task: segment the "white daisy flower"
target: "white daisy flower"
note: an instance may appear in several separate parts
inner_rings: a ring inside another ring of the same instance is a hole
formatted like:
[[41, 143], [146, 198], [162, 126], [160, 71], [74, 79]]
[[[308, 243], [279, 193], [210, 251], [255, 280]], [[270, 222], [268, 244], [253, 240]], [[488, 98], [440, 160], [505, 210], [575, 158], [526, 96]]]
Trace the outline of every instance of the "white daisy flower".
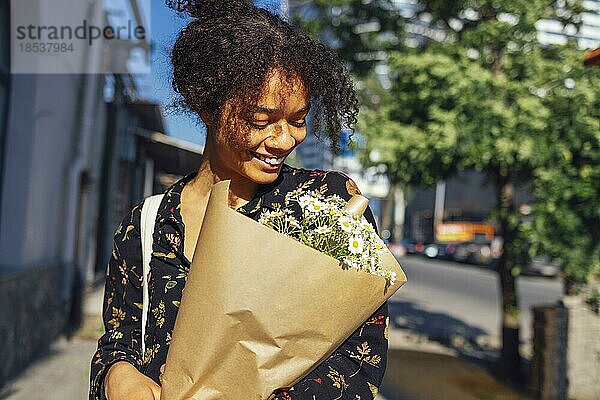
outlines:
[[297, 201], [300, 206], [300, 207], [305, 208], [307, 207], [309, 203], [313, 200], [312, 197], [311, 197], [307, 195], [303, 195], [299, 197]]
[[339, 218], [337, 222], [343, 231], [348, 232], [352, 232], [354, 229], [354, 222], [351, 217], [343, 216]]
[[314, 229], [314, 231], [318, 234], [326, 234], [330, 232], [331, 231], [331, 227], [327, 226], [319, 226]]
[[320, 212], [324, 210], [326, 206], [325, 205], [325, 204], [320, 201], [316, 199], [311, 199], [311, 201], [307, 204], [306, 208], [311, 212]]
[[364, 246], [364, 242], [362, 238], [358, 236], [351, 236], [349, 240], [348, 249], [351, 253], [356, 254], [361, 253], [363, 250]]
[[396, 272], [392, 271], [390, 271], [388, 275], [389, 275], [389, 280], [391, 285], [393, 285], [395, 284], [396, 276]]
[[327, 197], [329, 200], [337, 204], [345, 203], [344, 202], [344, 201], [339, 195], [335, 194], [332, 195]]
[[300, 224], [296, 218], [292, 216], [288, 215], [286, 215], [284, 219], [284, 221], [292, 226], [297, 227], [301, 226], [300, 225]]
[[373, 227], [364, 217], [360, 224], [361, 228], [365, 230], [366, 232], [370, 233], [374, 232], [374, 228]]

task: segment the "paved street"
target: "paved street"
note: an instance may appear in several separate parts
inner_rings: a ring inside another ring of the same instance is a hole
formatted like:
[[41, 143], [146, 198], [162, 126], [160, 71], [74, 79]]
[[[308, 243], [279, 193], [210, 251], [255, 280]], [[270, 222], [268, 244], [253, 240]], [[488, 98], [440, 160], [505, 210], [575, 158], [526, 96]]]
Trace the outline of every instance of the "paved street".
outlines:
[[[497, 274], [493, 271], [480, 267], [446, 261], [429, 259], [419, 256], [409, 256], [399, 259], [409, 279], [406, 285], [397, 292], [390, 301], [390, 312], [395, 327], [425, 334], [432, 338], [446, 338], [452, 335], [460, 336], [490, 344], [497, 344], [500, 331], [500, 300]], [[559, 280], [540, 277], [518, 277], [517, 288], [520, 306], [523, 312], [521, 322], [521, 338], [523, 343], [530, 344], [532, 332], [532, 320], [530, 308], [535, 305], [555, 303], [561, 296], [561, 284]]]

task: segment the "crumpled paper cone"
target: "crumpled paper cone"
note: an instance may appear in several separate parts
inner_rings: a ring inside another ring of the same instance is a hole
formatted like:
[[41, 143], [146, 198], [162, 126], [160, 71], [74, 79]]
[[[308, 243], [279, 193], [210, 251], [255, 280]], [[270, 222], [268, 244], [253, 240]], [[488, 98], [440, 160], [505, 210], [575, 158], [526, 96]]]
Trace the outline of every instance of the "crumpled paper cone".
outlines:
[[392, 254], [387, 251], [384, 256], [384, 267], [393, 269], [397, 275], [395, 285], [387, 286], [384, 278], [352, 269], [343, 270], [337, 260], [258, 223], [228, 206], [229, 181], [222, 181], [213, 186], [184, 290], [162, 379], [161, 400], [267, 399], [276, 388], [292, 386], [332, 353], [397, 290], [406, 282], [406, 276]]

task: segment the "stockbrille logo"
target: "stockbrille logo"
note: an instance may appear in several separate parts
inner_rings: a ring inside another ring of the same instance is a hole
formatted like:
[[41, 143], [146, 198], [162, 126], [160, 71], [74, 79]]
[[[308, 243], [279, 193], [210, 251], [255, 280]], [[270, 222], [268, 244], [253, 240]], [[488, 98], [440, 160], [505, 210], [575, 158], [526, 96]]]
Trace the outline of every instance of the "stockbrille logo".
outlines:
[[150, 9], [150, 0], [111, 1], [95, 0], [86, 1], [76, 0], [56, 0], [46, 2], [11, 0], [11, 73], [122, 73], [137, 74], [150, 72], [150, 39], [149, 35]]

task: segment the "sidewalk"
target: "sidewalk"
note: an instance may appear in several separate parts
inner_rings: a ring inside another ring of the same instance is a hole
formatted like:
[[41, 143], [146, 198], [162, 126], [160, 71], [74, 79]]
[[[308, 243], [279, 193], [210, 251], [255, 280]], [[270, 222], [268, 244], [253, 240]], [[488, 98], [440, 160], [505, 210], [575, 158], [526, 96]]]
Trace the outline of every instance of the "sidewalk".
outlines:
[[102, 307], [103, 287], [87, 294], [84, 305], [84, 316], [81, 329], [77, 332], [71, 340], [61, 337], [54, 343], [46, 355], [34, 362], [31, 366], [0, 390], [0, 400], [85, 400], [88, 396], [88, 389], [90, 362], [97, 345], [96, 341], [102, 332], [101, 311]]
[[[377, 400], [507, 400], [526, 399], [499, 382], [484, 370], [457, 357], [454, 351], [435, 343], [427, 342], [407, 332], [395, 330], [390, 328], [389, 336], [390, 347], [385, 379]], [[84, 323], [81, 329], [70, 342], [63, 338], [57, 341], [46, 356], [40, 359], [0, 391], [0, 400], [87, 400], [90, 360], [96, 348], [96, 340], [102, 329], [100, 314], [102, 299], [102, 288], [87, 295], [84, 310]]]
[[417, 335], [408, 331], [395, 330], [390, 329], [388, 359], [385, 377], [381, 389], [381, 395], [388, 400], [529, 400], [529, 397], [515, 391], [499, 381], [483, 368], [459, 357], [457, 351], [444, 346], [438, 343], [426, 340], [424, 336]]
[[0, 399], [5, 400], [82, 400], [87, 399], [88, 393], [89, 369], [90, 361], [96, 346], [95, 341], [87, 339], [73, 338], [70, 342], [61, 337], [52, 347], [48, 355], [35, 363], [0, 391]]

